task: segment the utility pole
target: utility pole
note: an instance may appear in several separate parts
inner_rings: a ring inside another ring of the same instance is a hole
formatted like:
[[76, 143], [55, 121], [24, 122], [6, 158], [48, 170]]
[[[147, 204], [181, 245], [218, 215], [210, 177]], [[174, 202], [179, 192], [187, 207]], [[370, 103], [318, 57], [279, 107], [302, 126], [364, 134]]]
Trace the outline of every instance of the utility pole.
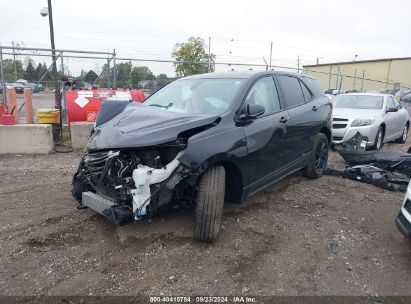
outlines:
[[300, 71], [300, 57], [298, 54], [297, 65], [297, 73], [301, 72]]
[[57, 65], [56, 61], [57, 61], [55, 50], [54, 33], [53, 19], [52, 12], [52, 5], [51, 0], [48, 0], [48, 6], [46, 11], [45, 12], [45, 8], [40, 11], [40, 14], [45, 18], [48, 14], [49, 19], [50, 39], [51, 43], [52, 55], [52, 73], [54, 77], [55, 96], [56, 106], [60, 113], [59, 118], [60, 116], [59, 126], [60, 142], [62, 142], [62, 135], [63, 131], [62, 124], [62, 112], [61, 99], [59, 81], [58, 77], [59, 77], [57, 70]]
[[270, 47], [270, 55], [269, 64], [269, 68], [271, 71], [272, 61], [272, 56], [273, 42], [271, 42]]

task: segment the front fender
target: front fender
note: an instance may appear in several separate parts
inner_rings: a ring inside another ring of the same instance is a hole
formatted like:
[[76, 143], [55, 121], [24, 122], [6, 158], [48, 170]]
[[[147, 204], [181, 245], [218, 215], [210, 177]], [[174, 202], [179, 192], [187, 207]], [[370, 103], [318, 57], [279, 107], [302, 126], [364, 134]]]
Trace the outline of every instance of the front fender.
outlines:
[[214, 158], [219, 159], [223, 158], [227, 159], [243, 159], [247, 154], [247, 146], [244, 134], [242, 128], [235, 128], [233, 129], [219, 130], [219, 132], [203, 132], [189, 138], [185, 152], [180, 156], [179, 161], [194, 171], [201, 171], [203, 166], [206, 161]]
[[241, 175], [242, 185], [248, 185], [248, 180], [247, 145], [244, 133], [242, 128], [221, 129], [217, 132], [211, 128], [209, 131], [203, 132], [192, 137], [188, 141], [187, 148], [184, 153], [180, 156], [179, 161], [194, 172], [200, 174], [202, 173], [215, 164], [225, 162], [231, 163], [237, 167]]

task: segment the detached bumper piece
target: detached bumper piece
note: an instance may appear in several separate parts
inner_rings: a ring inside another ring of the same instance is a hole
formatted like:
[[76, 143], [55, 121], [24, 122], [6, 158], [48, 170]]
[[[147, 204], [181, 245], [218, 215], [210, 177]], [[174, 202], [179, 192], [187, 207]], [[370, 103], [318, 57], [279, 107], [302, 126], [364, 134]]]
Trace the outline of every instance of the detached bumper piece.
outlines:
[[134, 221], [133, 217], [133, 213], [131, 209], [125, 206], [121, 206], [110, 200], [98, 194], [88, 191], [90, 192], [82, 192], [82, 205], [83, 205], [95, 211], [104, 216], [118, 225], [124, 225], [130, 223]]
[[396, 219], [396, 223], [398, 228], [403, 234], [403, 235], [407, 237], [411, 237], [411, 224], [403, 214], [401, 211], [400, 212]]
[[333, 176], [337, 176], [366, 183], [368, 184], [372, 184], [380, 188], [390, 191], [397, 191], [406, 192], [409, 181], [409, 177], [407, 175], [394, 172], [385, 171], [385, 170], [374, 166], [368, 165], [358, 165], [354, 166], [348, 167], [343, 171], [332, 169], [327, 169], [324, 174]]

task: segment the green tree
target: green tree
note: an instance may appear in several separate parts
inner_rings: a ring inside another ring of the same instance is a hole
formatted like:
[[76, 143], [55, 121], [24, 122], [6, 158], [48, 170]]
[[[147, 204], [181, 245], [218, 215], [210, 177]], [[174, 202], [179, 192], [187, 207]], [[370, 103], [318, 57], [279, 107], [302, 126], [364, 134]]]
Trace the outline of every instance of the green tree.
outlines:
[[[130, 61], [122, 63], [116, 64], [116, 83], [117, 87], [130, 87], [131, 85], [130, 81], [132, 68], [132, 64], [131, 61]], [[109, 75], [113, 75], [112, 71]]]
[[190, 37], [187, 43], [177, 43], [174, 48], [171, 57], [177, 61], [187, 61], [185, 62], [178, 62], [174, 64], [177, 76], [180, 77], [208, 72], [214, 72], [215, 68], [214, 62], [216, 57], [213, 53], [209, 55], [206, 51], [207, 46], [202, 38], [198, 37]]
[[155, 80], [156, 77], [154, 75], [148, 67], [144, 66], [140, 66], [138, 67], [133, 67], [130, 78], [131, 78], [131, 84], [133, 88], [138, 88], [138, 84], [140, 81], [147, 80]]
[[[11, 59], [4, 59], [3, 61], [3, 65], [5, 82], [13, 82], [23, 77], [24, 73], [23, 64], [20, 60], [16, 60], [15, 62]], [[16, 66], [17, 75], [17, 79], [15, 76], [15, 68]]]
[[26, 68], [24, 74], [24, 79], [25, 79], [30, 82], [36, 81], [36, 70], [34, 67], [34, 61], [30, 59], [26, 61], [28, 62], [27, 63]]
[[98, 77], [97, 73], [92, 70], [89, 70], [84, 76], [83, 78], [82, 76], [83, 81], [84, 81], [88, 83], [93, 84]]
[[166, 74], [159, 74], [156, 78], [157, 83], [157, 87], [159, 88], [163, 87], [172, 81], [172, 79], [168, 78]]

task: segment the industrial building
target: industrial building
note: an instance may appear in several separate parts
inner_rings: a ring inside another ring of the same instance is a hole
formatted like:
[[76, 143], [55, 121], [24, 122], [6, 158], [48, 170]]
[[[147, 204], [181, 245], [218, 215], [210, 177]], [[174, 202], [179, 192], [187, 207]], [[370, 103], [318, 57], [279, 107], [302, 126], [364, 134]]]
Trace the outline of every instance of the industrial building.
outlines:
[[344, 62], [331, 63], [311, 65], [307, 65], [303, 66], [304, 73], [312, 76], [319, 80], [324, 89], [358, 90], [369, 91], [377, 91], [385, 89], [392, 89], [394, 86], [403, 89], [411, 88], [411, 57], [404, 57], [402, 58], [392, 58], [371, 60]]

